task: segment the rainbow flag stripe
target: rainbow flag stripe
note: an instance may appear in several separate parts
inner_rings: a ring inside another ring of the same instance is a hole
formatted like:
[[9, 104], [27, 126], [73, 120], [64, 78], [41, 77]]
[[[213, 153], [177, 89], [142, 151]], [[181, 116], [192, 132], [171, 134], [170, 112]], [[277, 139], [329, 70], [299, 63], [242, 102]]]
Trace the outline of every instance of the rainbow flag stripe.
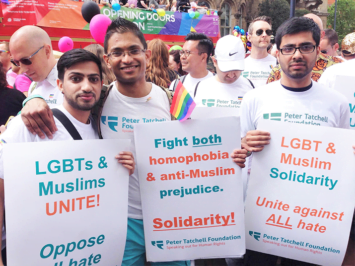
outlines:
[[189, 118], [196, 105], [193, 99], [187, 91], [183, 85], [180, 80], [176, 88], [171, 107], [170, 112], [177, 120], [182, 121], [183, 121]]

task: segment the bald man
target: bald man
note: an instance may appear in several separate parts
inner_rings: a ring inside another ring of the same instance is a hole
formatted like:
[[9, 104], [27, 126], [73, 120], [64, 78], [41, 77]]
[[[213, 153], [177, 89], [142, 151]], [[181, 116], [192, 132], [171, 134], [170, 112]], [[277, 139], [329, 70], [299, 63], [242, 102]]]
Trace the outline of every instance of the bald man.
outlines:
[[50, 38], [44, 30], [35, 26], [24, 26], [17, 30], [10, 38], [10, 51], [15, 64], [21, 68], [21, 72], [27, 74], [33, 81], [28, 92], [28, 96], [35, 95], [39, 95], [44, 98], [48, 105], [52, 108], [63, 103], [63, 96], [57, 87], [57, 80], [58, 74], [56, 65], [57, 61], [54, 56]]
[[[326, 69], [335, 64], [343, 62], [343, 60], [339, 58], [331, 56], [321, 53], [319, 53], [318, 58], [315, 65], [312, 70], [312, 75], [311, 77], [313, 81], [318, 81], [321, 76]], [[267, 83], [270, 83], [281, 79], [282, 72], [280, 64], [273, 68], [267, 81]], [[323, 29], [323, 23], [320, 17], [312, 13], [310, 13], [303, 16], [311, 19], [317, 24], [320, 29], [321, 33], [321, 40], [325, 37], [325, 33]]]

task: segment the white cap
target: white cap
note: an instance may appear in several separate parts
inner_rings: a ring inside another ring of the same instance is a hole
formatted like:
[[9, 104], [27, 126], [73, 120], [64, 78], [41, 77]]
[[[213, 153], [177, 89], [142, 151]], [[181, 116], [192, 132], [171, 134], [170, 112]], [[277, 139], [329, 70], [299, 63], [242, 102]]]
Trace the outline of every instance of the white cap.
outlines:
[[238, 37], [232, 35], [228, 35], [219, 39], [216, 45], [215, 51], [215, 55], [219, 69], [223, 72], [226, 72], [234, 70], [244, 70], [245, 48], [241, 39]]

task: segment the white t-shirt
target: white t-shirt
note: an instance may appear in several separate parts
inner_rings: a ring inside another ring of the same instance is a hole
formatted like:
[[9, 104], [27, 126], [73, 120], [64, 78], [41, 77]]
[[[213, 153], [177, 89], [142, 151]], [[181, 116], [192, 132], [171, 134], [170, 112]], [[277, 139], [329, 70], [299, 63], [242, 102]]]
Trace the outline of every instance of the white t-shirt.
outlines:
[[350, 122], [348, 102], [345, 97], [335, 90], [331, 90], [324, 86], [312, 81], [312, 87], [308, 90], [301, 92], [296, 92], [285, 89], [281, 84], [279, 80], [262, 87], [253, 90], [247, 93], [244, 97], [241, 108], [241, 121], [242, 137], [244, 137], [248, 131], [257, 129], [259, 119], [268, 119], [278, 121], [308, 125], [332, 127], [350, 129]]
[[322, 84], [331, 88], [334, 89], [335, 85], [335, 80], [337, 75], [348, 76], [355, 76], [355, 70], [354, 72], [355, 66], [355, 59], [351, 59], [342, 63], [333, 65], [325, 70], [318, 81], [319, 84]]
[[225, 107], [240, 108], [242, 100], [245, 94], [249, 91], [253, 89], [248, 80], [240, 76], [234, 83], [230, 84], [222, 83], [216, 80], [216, 77], [212, 77], [205, 80], [200, 83], [197, 89], [196, 95], [194, 100], [197, 107]]
[[[151, 92], [147, 96], [140, 98], [134, 98], [125, 96], [119, 92], [116, 86], [116, 82], [109, 94], [104, 106], [101, 117], [100, 124], [102, 135], [104, 139], [131, 139], [131, 145], [130, 150], [136, 159], [134, 136], [134, 125], [137, 124], [161, 122], [171, 120], [169, 101], [166, 93], [159, 87], [153, 84]], [[130, 177], [129, 181], [128, 218], [139, 219], [143, 219], [142, 212], [140, 191], [137, 165], [135, 171]]]
[[[49, 138], [42, 139], [28, 131], [21, 118], [21, 116], [17, 116], [12, 120], [7, 129], [4, 133], [0, 135], [0, 178], [4, 179], [3, 152], [4, 143], [13, 143], [34, 142], [51, 141], [55, 141], [74, 140], [62, 124], [54, 117], [55, 121], [58, 131], [53, 134], [53, 139], [47, 139]], [[99, 138], [95, 127], [93, 123], [85, 124], [77, 120], [61, 105], [56, 108], [62, 111], [73, 124], [79, 133], [83, 140], [93, 139], [97, 139]], [[2, 236], [2, 248], [6, 247], [5, 246], [5, 242], [6, 234], [3, 229]]]
[[242, 72], [242, 76], [249, 79], [253, 82], [255, 88], [258, 87], [265, 85], [272, 69], [274, 67], [277, 65], [277, 59], [271, 55], [269, 53], [266, 58], [260, 59], [255, 59], [251, 58], [251, 56], [248, 57], [244, 60], [245, 64], [244, 71]]
[[[197, 79], [198, 78], [193, 78], [190, 74], [186, 75], [186, 77], [184, 80], [183, 84], [186, 89], [192, 98], [193, 96], [194, 98], [194, 91], [197, 83], [206, 79], [213, 77], [213, 72], [212, 74], [209, 70], [208, 73], [205, 77]], [[169, 89], [170, 91], [174, 91], [174, 85], [176, 81], [175, 79], [170, 85]], [[182, 80], [182, 78], [179, 79]]]
[[57, 66], [56, 64], [49, 74], [46, 79], [40, 82], [32, 82], [28, 91], [28, 96], [34, 95], [37, 94], [41, 95], [45, 100], [51, 109], [52, 108], [57, 107], [63, 103], [63, 95], [57, 87], [57, 81], [58, 75]]

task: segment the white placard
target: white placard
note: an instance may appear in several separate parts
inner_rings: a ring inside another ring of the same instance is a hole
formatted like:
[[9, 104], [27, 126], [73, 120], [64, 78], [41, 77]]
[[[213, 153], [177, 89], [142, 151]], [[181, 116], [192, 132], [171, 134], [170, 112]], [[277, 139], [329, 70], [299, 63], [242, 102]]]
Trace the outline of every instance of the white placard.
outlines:
[[230, 158], [230, 154], [235, 148], [240, 147], [240, 135], [239, 118], [234, 117], [205, 120], [190, 120], [183, 122], [170, 122], [136, 125], [134, 134], [137, 154], [144, 223], [147, 257], [147, 261], [169, 261], [219, 257], [236, 257], [245, 254], [244, 208], [243, 204], [241, 170]]
[[335, 83], [335, 89], [337, 90], [344, 95], [347, 99], [349, 103], [350, 119], [350, 128], [355, 131], [355, 77], [353, 76], [336, 76]]
[[8, 265], [52, 265], [57, 266], [80, 265], [121, 265], [126, 239], [128, 200], [128, 171], [114, 157], [129, 146], [130, 140], [83, 140], [79, 141], [66, 141], [31, 143], [11, 144], [4, 145], [5, 202], [6, 216], [7, 246], [7, 257]]
[[205, 107], [195, 107], [191, 115], [191, 119], [207, 119], [223, 117], [238, 116], [240, 115], [240, 108], [224, 107], [217, 107], [213, 108]]
[[270, 144], [265, 146], [263, 151], [254, 153], [246, 201], [246, 241], [248, 249], [301, 261], [322, 265], [341, 265], [346, 251], [355, 203], [355, 181], [354, 177], [355, 169], [355, 157], [352, 147], [355, 142], [355, 136], [351, 130], [323, 127], [313, 127], [305, 125], [297, 125], [281, 123], [276, 121], [261, 120], [257, 129], [270, 132], [271, 136]]

